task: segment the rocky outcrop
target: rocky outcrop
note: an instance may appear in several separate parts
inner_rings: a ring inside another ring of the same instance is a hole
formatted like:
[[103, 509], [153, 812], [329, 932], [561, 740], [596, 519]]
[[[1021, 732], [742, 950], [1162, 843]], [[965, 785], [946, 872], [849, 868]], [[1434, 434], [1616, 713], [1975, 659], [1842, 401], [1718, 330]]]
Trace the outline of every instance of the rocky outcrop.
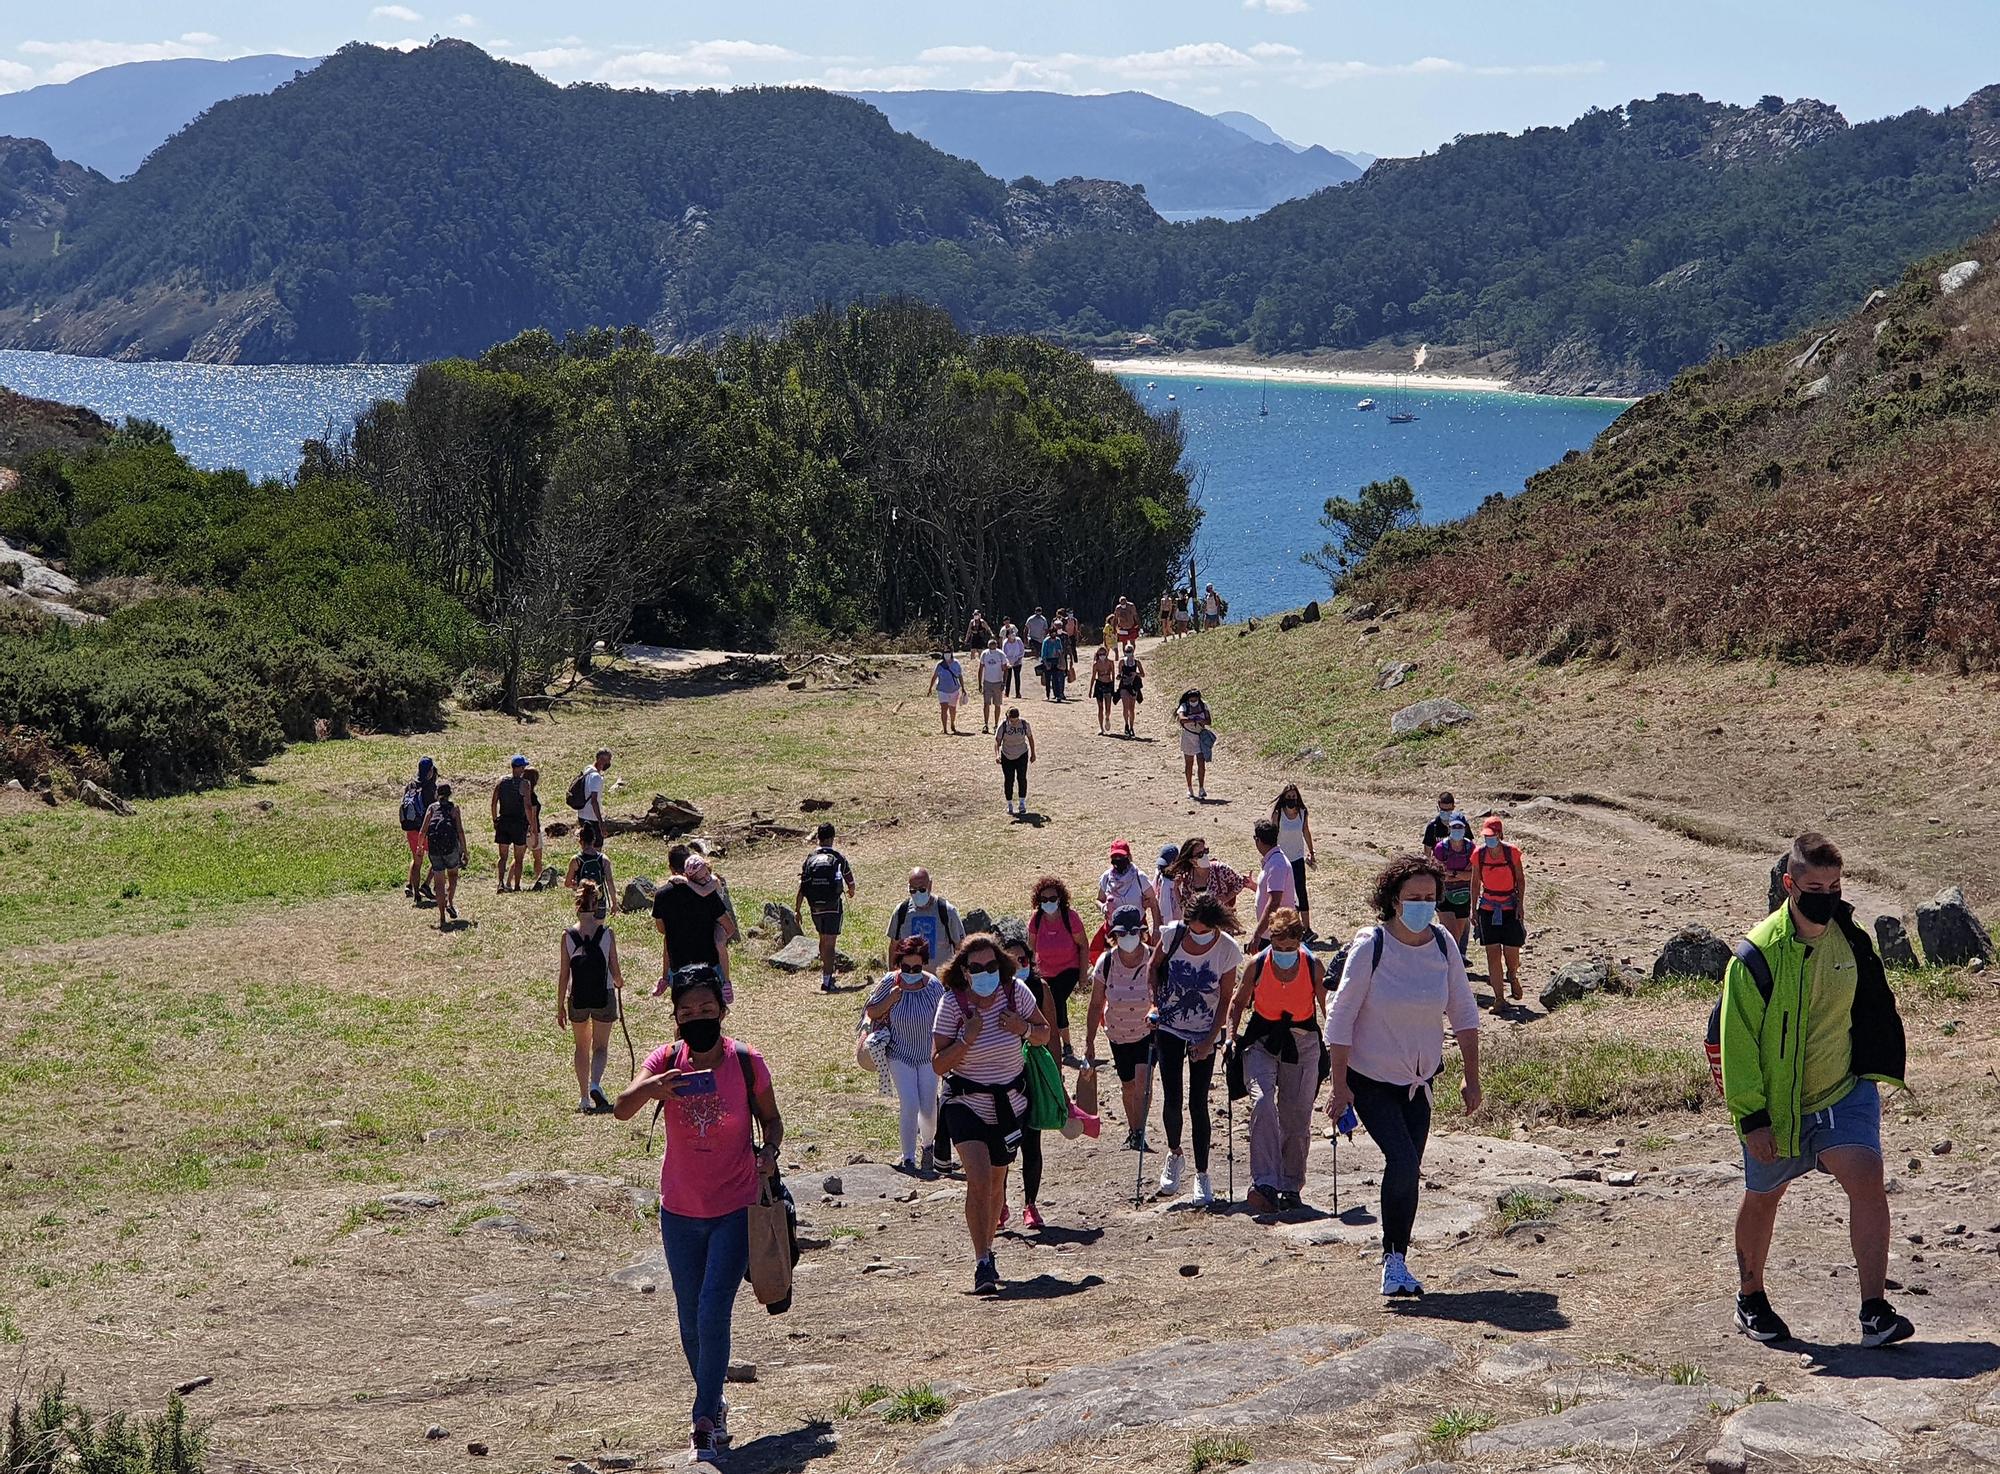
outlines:
[[1153, 209], [1141, 187], [1116, 182], [1072, 177], [1049, 184], [1023, 179], [1009, 186], [1001, 217], [1007, 240], [1018, 246], [1036, 245], [1077, 233], [1139, 234], [1157, 229], [1165, 223]]
[[1886, 966], [1894, 968], [1915, 969], [1921, 965], [1900, 916], [1882, 915], [1875, 918], [1873, 928], [1879, 955]]
[[1948, 297], [1955, 294], [1969, 284], [1979, 273], [1981, 266], [1977, 260], [1965, 260], [1954, 264], [1939, 275], [1938, 283], [1941, 294]]
[[1732, 954], [1730, 945], [1705, 927], [1692, 923], [1680, 931], [1666, 943], [1653, 965], [1652, 975], [1657, 978], [1673, 976], [1692, 977], [1720, 981]]
[[1718, 121], [1703, 152], [1706, 158], [1723, 165], [1751, 165], [1771, 162], [1815, 145], [1849, 128], [1842, 114], [1829, 104], [1803, 97], [1772, 110], [1759, 106]]
[[0, 137], [0, 252], [43, 258], [53, 253], [56, 234], [64, 228], [79, 205], [110, 183], [103, 175], [77, 164], [58, 159], [48, 145], [36, 139]]
[[1968, 904], [1962, 889], [1951, 886], [1918, 907], [1916, 920], [1925, 956], [1932, 966], [1961, 966], [1974, 962], [1991, 963], [1994, 956], [1990, 937]]
[[[0, 462], [19, 463], [46, 449], [72, 455], [101, 442], [114, 433], [112, 424], [88, 409], [24, 396], [0, 386]], [[13, 472], [0, 475], [0, 496], [13, 489]]]
[[1634, 398], [1666, 388], [1665, 377], [1630, 364], [1614, 364], [1606, 359], [1595, 344], [1585, 336], [1575, 335], [1560, 341], [1538, 364], [1515, 374], [1509, 386], [1521, 392], [1567, 396], [1606, 396]]
[[1950, 113], [1964, 122], [1966, 129], [1966, 145], [1972, 172], [1977, 182], [1988, 183], [2000, 178], [2000, 85], [1983, 88], [1971, 94], [1965, 103]]
[[1475, 713], [1455, 700], [1440, 697], [1424, 700], [1403, 708], [1393, 714], [1390, 724], [1392, 736], [1401, 738], [1438, 733], [1475, 720]]
[[1567, 964], [1558, 970], [1539, 996], [1543, 1008], [1550, 1011], [1565, 1003], [1608, 992], [1628, 993], [1634, 990], [1643, 977], [1637, 970], [1606, 960], [1587, 960]]

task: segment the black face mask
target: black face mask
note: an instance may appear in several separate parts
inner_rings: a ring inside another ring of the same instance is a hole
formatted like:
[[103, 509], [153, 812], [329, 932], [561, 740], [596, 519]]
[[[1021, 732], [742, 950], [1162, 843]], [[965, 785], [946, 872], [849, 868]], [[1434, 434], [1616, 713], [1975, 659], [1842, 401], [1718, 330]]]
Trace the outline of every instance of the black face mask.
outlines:
[[720, 1018], [693, 1018], [679, 1025], [678, 1032], [680, 1039], [687, 1043], [692, 1051], [698, 1054], [708, 1052], [717, 1046], [722, 1036], [722, 1024]]
[[1841, 900], [1841, 892], [1836, 889], [1828, 892], [1797, 892], [1794, 897], [1799, 914], [1811, 924], [1824, 926], [1831, 921]]
[[1111, 867], [1115, 872], [1122, 874], [1130, 868], [1131, 862], [1127, 857], [1120, 856], [1112, 858]]

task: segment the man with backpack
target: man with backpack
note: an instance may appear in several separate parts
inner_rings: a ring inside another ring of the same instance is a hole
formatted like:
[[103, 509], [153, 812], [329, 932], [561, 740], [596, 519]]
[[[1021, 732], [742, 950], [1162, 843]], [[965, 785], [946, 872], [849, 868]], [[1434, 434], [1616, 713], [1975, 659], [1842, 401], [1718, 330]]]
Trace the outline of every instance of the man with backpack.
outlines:
[[417, 902], [433, 902], [434, 895], [427, 876], [422, 873], [427, 848], [424, 831], [425, 820], [436, 797], [438, 783], [436, 766], [433, 757], [420, 756], [415, 777], [406, 782], [399, 804], [399, 823], [405, 835], [410, 858], [405, 895]]
[[490, 810], [498, 856], [497, 893], [520, 890], [522, 868], [529, 840], [531, 791], [524, 776], [528, 768], [526, 755], [517, 754], [511, 759], [509, 775], [496, 784], [491, 795]]
[[927, 943], [931, 959], [950, 957], [964, 938], [964, 928], [957, 909], [947, 900], [934, 892], [929, 872], [923, 866], [910, 871], [908, 882], [909, 893], [892, 914], [887, 933], [892, 959], [896, 954], [896, 943], [911, 937], [921, 938]]
[[1915, 1328], [1884, 1299], [1891, 1223], [1883, 1176], [1879, 1083], [1903, 1088], [1905, 1035], [1880, 957], [1841, 893], [1843, 858], [1823, 834], [1807, 831], [1796, 838], [1784, 869], [1785, 902], [1736, 945], [1711, 1027], [1724, 1096], [1742, 1141], [1745, 1189], [1734, 1227], [1739, 1284], [1734, 1321], [1743, 1333], [1760, 1342], [1789, 1340], [1790, 1330], [1769, 1304], [1764, 1273], [1779, 1205], [1788, 1184], [1817, 1168], [1833, 1176], [1847, 1195], [1860, 1298], [1860, 1343], [1875, 1348], [1910, 1338]]
[[836, 833], [834, 824], [822, 821], [816, 832], [816, 845], [804, 861], [793, 907], [802, 922], [809, 914], [818, 937], [822, 992], [835, 992], [835, 953], [844, 918], [844, 903], [855, 896], [854, 874], [847, 858], [832, 846]]
[[573, 779], [565, 795], [565, 803], [575, 813], [578, 829], [587, 824], [597, 825], [601, 841], [604, 831], [603, 788], [605, 774], [611, 765], [613, 755], [609, 749], [599, 749], [591, 765]]
[[455, 897], [459, 874], [465, 862], [465, 837], [461, 812], [452, 801], [452, 784], [439, 782], [435, 800], [426, 814], [423, 828], [440, 931], [448, 930], [447, 920], [456, 921]]

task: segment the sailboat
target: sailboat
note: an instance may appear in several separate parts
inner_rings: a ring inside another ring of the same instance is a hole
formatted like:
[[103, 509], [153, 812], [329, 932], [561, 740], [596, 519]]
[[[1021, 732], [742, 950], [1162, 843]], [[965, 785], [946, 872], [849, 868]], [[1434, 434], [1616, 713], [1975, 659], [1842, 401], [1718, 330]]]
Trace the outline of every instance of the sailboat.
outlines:
[[[1392, 396], [1393, 409], [1387, 420], [1392, 424], [1408, 424], [1416, 421], [1419, 417], [1408, 408], [1406, 376], [1398, 373], [1395, 383], [1395, 390]], [[1427, 344], [1423, 344], [1416, 352], [1413, 362], [1413, 371], [1421, 371], [1427, 357]]]

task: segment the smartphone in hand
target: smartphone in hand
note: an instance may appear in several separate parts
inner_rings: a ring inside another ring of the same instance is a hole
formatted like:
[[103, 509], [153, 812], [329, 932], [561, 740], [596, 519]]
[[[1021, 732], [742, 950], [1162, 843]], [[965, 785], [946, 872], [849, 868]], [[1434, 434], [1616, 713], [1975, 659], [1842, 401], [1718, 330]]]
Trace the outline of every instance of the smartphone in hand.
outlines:
[[714, 1094], [717, 1088], [714, 1070], [705, 1070], [683, 1072], [676, 1082], [674, 1094], [679, 1095], [699, 1095]]

